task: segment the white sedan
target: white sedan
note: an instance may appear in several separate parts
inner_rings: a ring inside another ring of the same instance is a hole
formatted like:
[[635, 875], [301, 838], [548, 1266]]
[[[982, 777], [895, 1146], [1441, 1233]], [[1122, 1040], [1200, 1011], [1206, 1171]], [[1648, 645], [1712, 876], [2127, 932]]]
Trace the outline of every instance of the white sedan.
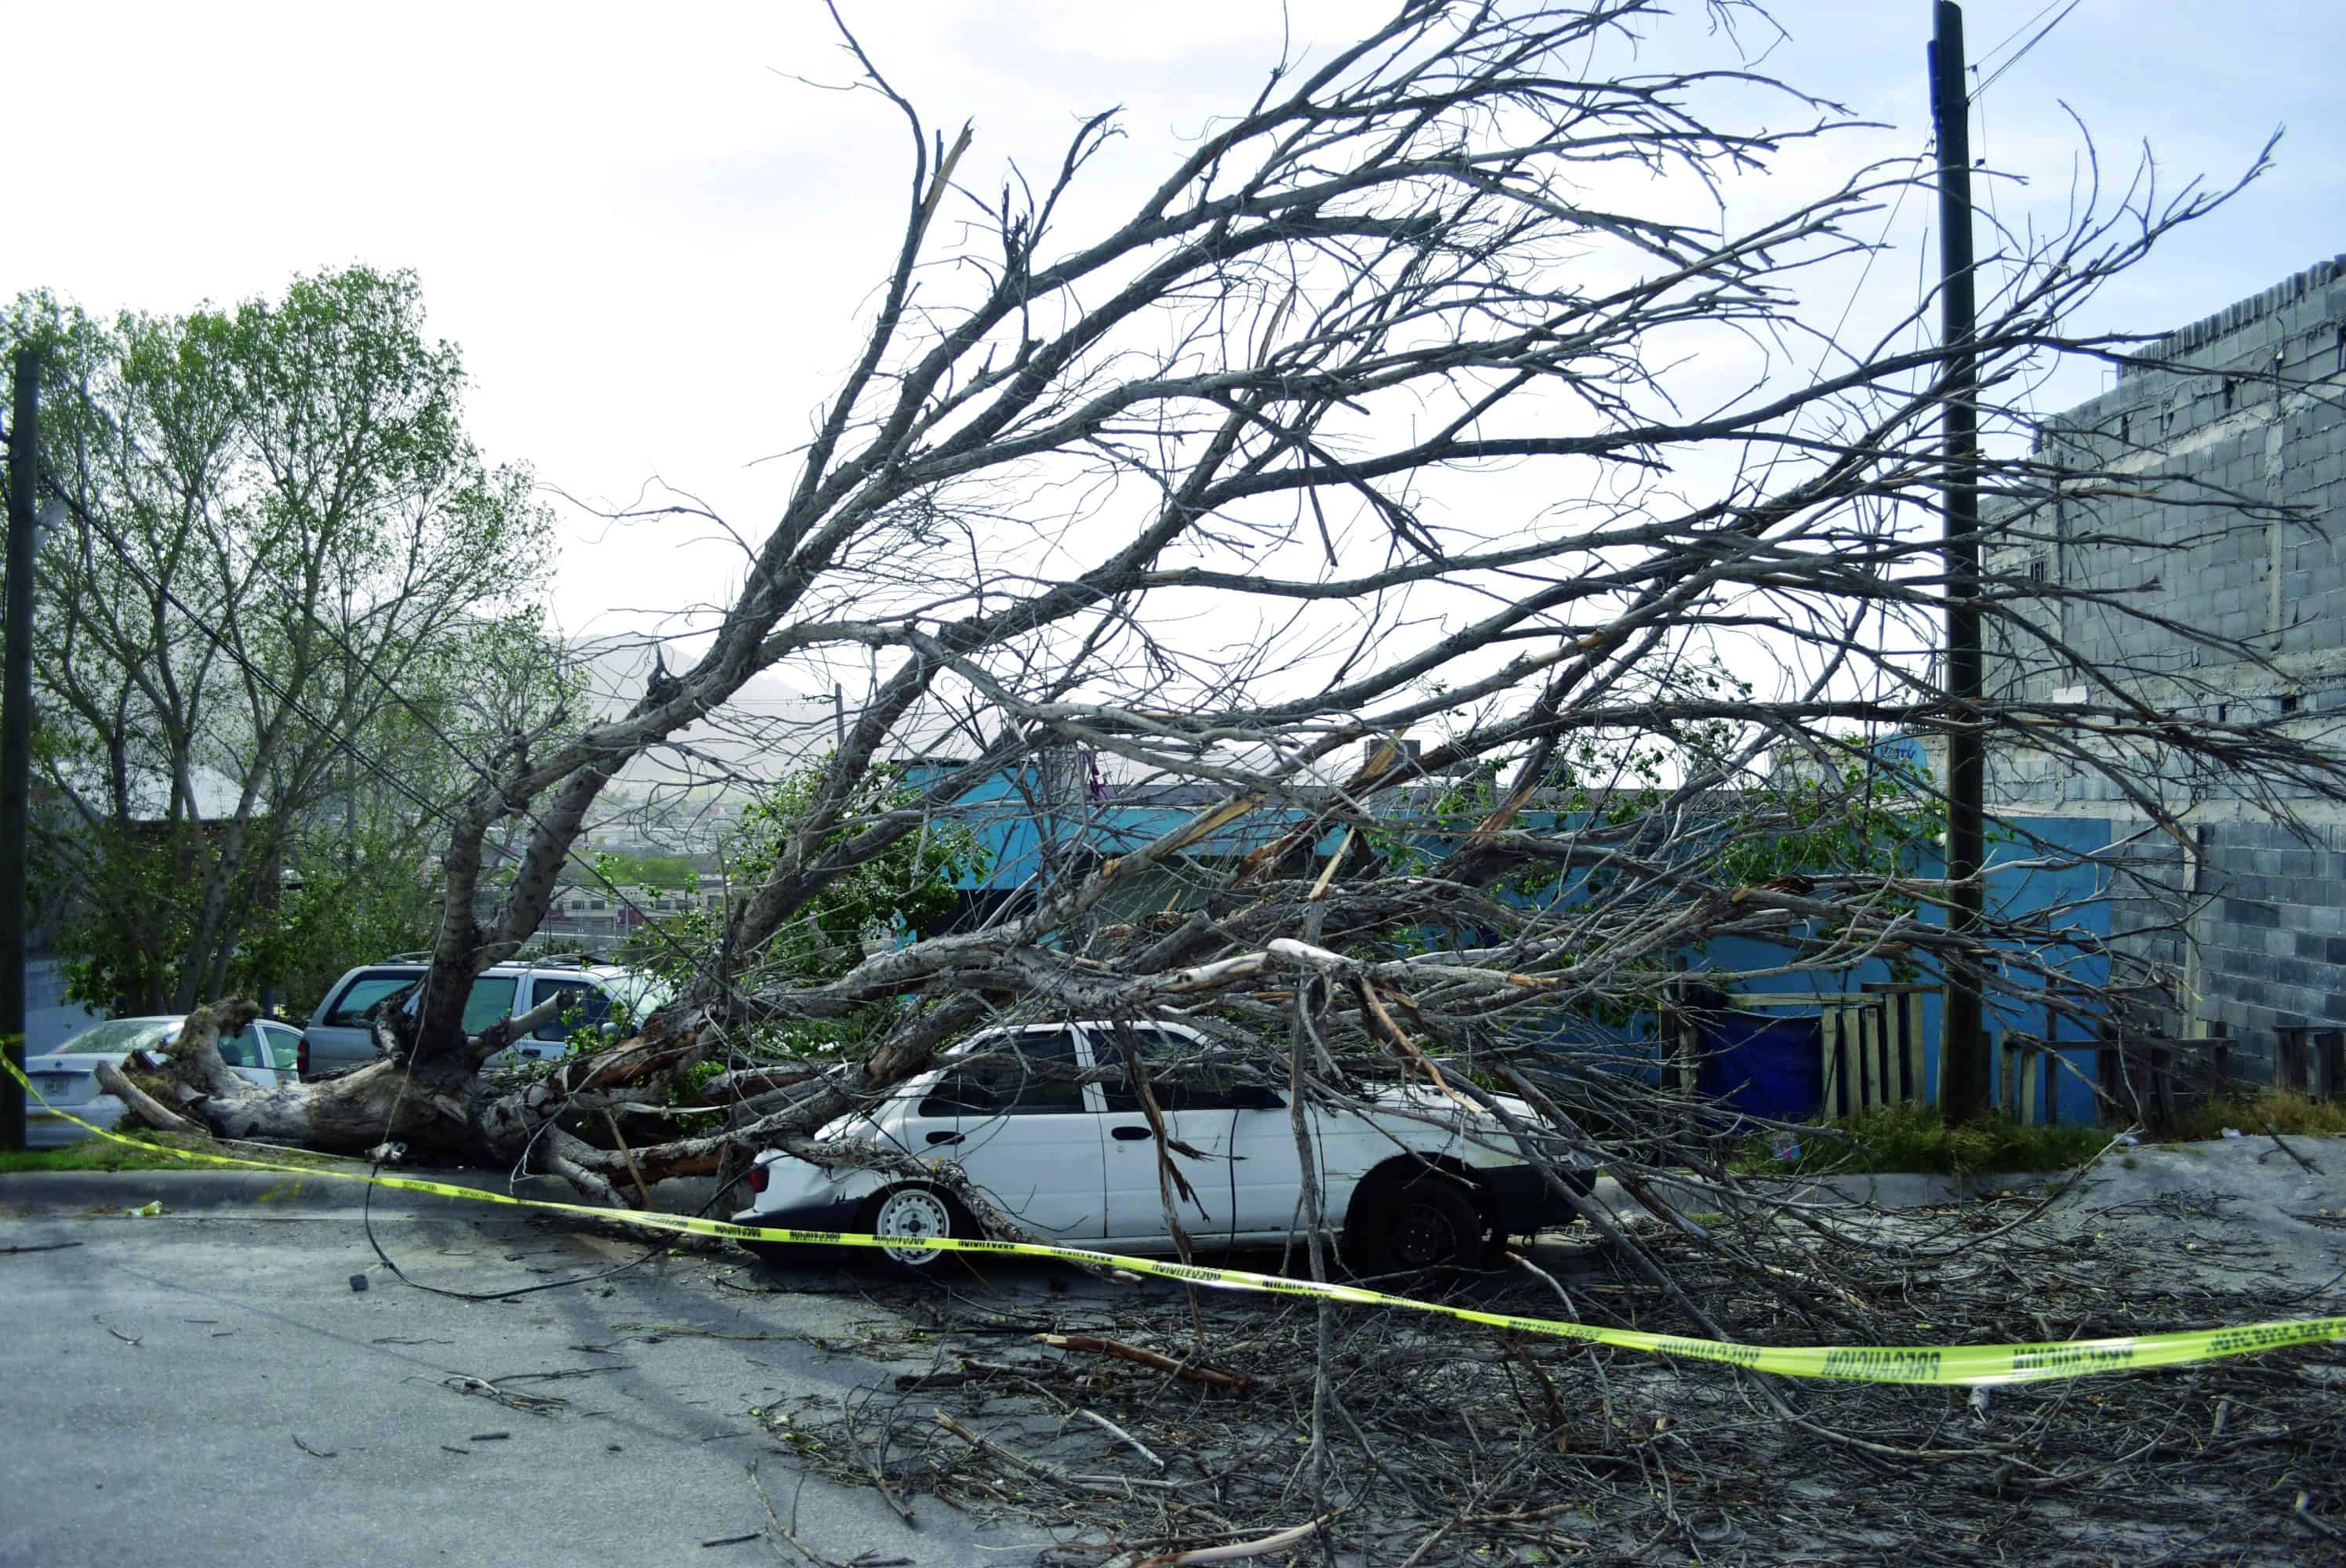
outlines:
[[[952, 1161], [981, 1194], [1045, 1240], [1107, 1252], [1174, 1254], [1156, 1139], [1119, 1064], [1124, 1059], [1113, 1025], [1086, 1023], [985, 1031], [950, 1053], [947, 1065], [909, 1080], [872, 1110], [842, 1118], [816, 1133], [817, 1143], [888, 1145], [924, 1162]], [[1381, 1093], [1364, 1112], [1305, 1108], [1329, 1229], [1340, 1233], [1352, 1266], [1378, 1272], [1476, 1264], [1506, 1238], [1571, 1219], [1570, 1204], [1497, 1120], [1428, 1087], [1414, 1086]], [[1205, 1037], [1176, 1024], [1132, 1026], [1188, 1196], [1173, 1200], [1178, 1225], [1201, 1247], [1278, 1244], [1300, 1232], [1301, 1160], [1285, 1092], [1250, 1077]], [[946, 1186], [902, 1175], [764, 1152], [748, 1177], [754, 1199], [736, 1223], [909, 1237], [979, 1237], [979, 1227]], [[909, 1247], [882, 1249], [909, 1268], [933, 1267], [943, 1252]], [[1562, 1179], [1585, 1195], [1593, 1175], [1576, 1168]], [[1502, 1101], [1526, 1128], [1537, 1124], [1528, 1105]], [[777, 1261], [790, 1255], [787, 1244], [749, 1244]], [[953, 1065], [953, 1057], [994, 1058], [987, 1065]]]
[[[104, 1021], [26, 1063], [27, 1077], [50, 1109], [28, 1094], [26, 1100], [26, 1146], [35, 1149], [64, 1147], [89, 1135], [66, 1115], [101, 1129], [111, 1129], [126, 1113], [122, 1101], [98, 1089], [96, 1068], [102, 1060], [118, 1067], [134, 1051], [167, 1052], [186, 1020], [177, 1015]], [[273, 1020], [260, 1019], [219, 1043], [223, 1060], [238, 1075], [269, 1088], [294, 1081], [301, 1031]]]

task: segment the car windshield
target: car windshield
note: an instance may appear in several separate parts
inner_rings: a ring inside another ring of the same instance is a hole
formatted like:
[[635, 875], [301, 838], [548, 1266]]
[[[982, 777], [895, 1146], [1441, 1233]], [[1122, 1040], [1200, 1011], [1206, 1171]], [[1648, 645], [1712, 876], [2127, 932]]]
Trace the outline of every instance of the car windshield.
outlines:
[[51, 1049], [51, 1054], [90, 1053], [125, 1054], [156, 1046], [178, 1025], [178, 1019], [132, 1019], [104, 1021]]
[[[377, 1008], [388, 998], [405, 995], [423, 975], [422, 970], [410, 972], [400, 971], [370, 972], [353, 981], [336, 1001], [322, 1022], [327, 1026], [371, 1028]], [[477, 978], [469, 993], [460, 1026], [468, 1033], [476, 1033], [511, 1013], [517, 985], [517, 975], [494, 972]]]
[[674, 998], [674, 988], [668, 982], [656, 975], [631, 972], [599, 973], [597, 979], [607, 993], [635, 1021], [642, 1020]]

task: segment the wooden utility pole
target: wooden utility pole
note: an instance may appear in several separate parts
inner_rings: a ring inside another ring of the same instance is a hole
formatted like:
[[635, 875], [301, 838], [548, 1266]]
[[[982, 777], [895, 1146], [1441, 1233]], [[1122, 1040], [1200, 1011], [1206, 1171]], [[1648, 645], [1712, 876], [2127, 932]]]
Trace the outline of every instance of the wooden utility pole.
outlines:
[[[23, 349], [15, 357], [13, 413], [9, 431], [5, 633], [0, 635], [0, 1042], [9, 1064], [20, 1070], [25, 1065], [27, 830], [31, 722], [31, 673], [38, 441], [39, 350]], [[25, 1095], [11, 1082], [0, 1084], [0, 1149], [15, 1151], [26, 1146]]]
[[[1937, 148], [1942, 261], [1943, 498], [1948, 694], [1955, 720], [1948, 739], [1947, 874], [1952, 885], [1948, 921], [1962, 948], [1977, 942], [1984, 914], [1984, 760], [1978, 718], [1984, 682], [1979, 604], [1980, 563], [1976, 415], [1975, 303], [1967, 92], [1962, 10], [1953, 0], [1936, 0], [1934, 37], [1928, 53]], [[1940, 1101], [1949, 1124], [1975, 1117], [1988, 1110], [1991, 1077], [1979, 983], [1950, 969], [1946, 973], [1941, 1045]]]

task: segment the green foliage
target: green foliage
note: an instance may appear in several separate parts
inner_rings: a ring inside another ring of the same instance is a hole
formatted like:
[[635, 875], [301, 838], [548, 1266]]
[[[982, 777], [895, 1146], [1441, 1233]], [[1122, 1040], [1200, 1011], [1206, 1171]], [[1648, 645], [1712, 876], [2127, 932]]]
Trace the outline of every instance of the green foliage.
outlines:
[[689, 856], [604, 852], [596, 856], [596, 874], [608, 884], [618, 886], [644, 886], [666, 890], [684, 890], [695, 887], [698, 873]]
[[242, 974], [232, 977], [230, 990], [255, 993], [265, 984], [277, 988], [286, 1015], [304, 1018], [349, 965], [396, 952], [427, 949], [434, 937], [442, 912], [436, 877], [425, 875], [421, 861], [382, 833], [362, 829], [359, 841], [336, 845], [302, 843], [291, 868], [297, 880], [286, 888], [277, 907], [257, 921], [240, 953]]
[[2079, 1125], [2024, 1125], [1998, 1117], [1948, 1126], [1937, 1107], [1908, 1103], [1832, 1121], [1798, 1134], [1799, 1154], [1790, 1161], [1776, 1157], [1773, 1136], [1753, 1139], [1732, 1164], [1739, 1171], [1764, 1175], [1905, 1172], [1964, 1176], [1989, 1173], [2049, 1171], [2076, 1166], [2101, 1153], [2114, 1135], [2106, 1130]]
[[[112, 1138], [91, 1136], [64, 1147], [46, 1150], [0, 1151], [0, 1174], [70, 1171], [189, 1170], [190, 1163], [166, 1151], [176, 1149], [197, 1153], [250, 1154], [248, 1149], [226, 1147], [208, 1136], [158, 1132], [140, 1127], [124, 1127]], [[311, 1166], [321, 1169], [340, 1168], [346, 1163], [303, 1150], [281, 1147], [271, 1150], [270, 1156], [273, 1161]], [[270, 1195], [264, 1192], [260, 1201], [270, 1202]]]
[[1791, 874], [1862, 874], [1890, 878], [1909, 868], [1915, 851], [1936, 840], [1943, 829], [1943, 808], [1908, 789], [1899, 776], [1851, 763], [1837, 780], [1797, 781], [1773, 791], [1749, 818], [1731, 826], [1725, 840], [1725, 869], [1731, 881], [1747, 886]]
[[[727, 1070], [727, 1063], [717, 1060], [709, 1060], [694, 1064], [668, 1085], [668, 1103], [672, 1108], [699, 1104], [701, 1091], [708, 1083]], [[699, 1135], [720, 1130], [726, 1122], [722, 1112], [712, 1111], [675, 1118], [675, 1126], [679, 1136]]]
[[[273, 887], [265, 881], [242, 916], [240, 940], [226, 965], [225, 993], [252, 994], [274, 987], [285, 1015], [303, 1016], [335, 979], [355, 962], [428, 946], [439, 919], [438, 891], [412, 857], [395, 854], [377, 836], [362, 834], [361, 840], [331, 846], [295, 841], [295, 859]], [[189, 875], [189, 858], [174, 840], [183, 836], [158, 829], [108, 846], [94, 859], [101, 880], [68, 897], [49, 891], [63, 910], [58, 938], [70, 999], [97, 1008], [118, 1007], [121, 997], [169, 994], [177, 982], [176, 961], [196, 922], [201, 883]]]
[[[984, 873], [990, 855], [968, 829], [958, 824], [931, 824], [897, 840], [831, 881], [799, 908], [759, 953], [733, 956], [731, 972], [759, 971], [765, 989], [816, 986], [842, 975], [863, 959], [866, 941], [892, 941], [933, 924], [956, 908], [959, 881]], [[746, 811], [725, 852], [728, 884], [744, 896], [760, 885], [802, 828], [826, 778], [821, 769], [792, 774]], [[670, 919], [631, 945], [628, 961], [683, 984], [722, 965], [726, 911], [701, 909]], [[855, 1047], [894, 1016], [884, 1003], [839, 1019], [806, 1021], [761, 1032], [759, 1044], [788, 1054], [822, 1054]], [[880, 768], [858, 782], [839, 825], [821, 837], [817, 850], [832, 849], [852, 839], [873, 816], [907, 807], [915, 798], [892, 769]]]
[[[188, 1163], [153, 1147], [128, 1147], [102, 1138], [89, 1137], [65, 1147], [44, 1150], [0, 1151], [0, 1175], [35, 1172], [188, 1169]], [[158, 1135], [127, 1131], [123, 1135], [145, 1144]]]
[[[42, 467], [66, 522], [44, 545], [36, 761], [46, 803], [34, 823], [39, 871], [81, 1001], [126, 1012], [176, 1011], [228, 990], [320, 984], [316, 975], [413, 938], [423, 840], [441, 802], [473, 781], [466, 761], [577, 694], [530, 604], [550, 567], [550, 523], [525, 469], [489, 466], [463, 432], [464, 367], [454, 347], [426, 336], [415, 277], [356, 266], [296, 279], [280, 297], [178, 314], [95, 318], [46, 292], [25, 293], [0, 315], [0, 350], [32, 344], [46, 351]], [[298, 897], [278, 885], [287, 870], [301, 879]]]

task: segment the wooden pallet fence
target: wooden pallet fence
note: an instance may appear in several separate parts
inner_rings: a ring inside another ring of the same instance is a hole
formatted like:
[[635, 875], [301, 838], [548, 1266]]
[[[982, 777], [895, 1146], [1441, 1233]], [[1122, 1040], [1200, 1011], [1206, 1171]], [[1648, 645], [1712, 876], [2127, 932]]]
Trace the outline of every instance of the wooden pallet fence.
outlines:
[[[1725, 1001], [1734, 1010], [1758, 1013], [1785, 1010], [1813, 1011], [1819, 1018], [1824, 1116], [1852, 1115], [1924, 1098], [1924, 998], [1940, 991], [1936, 985], [1865, 982], [1858, 992], [1729, 993]], [[1664, 1067], [1666, 1081], [1683, 1092], [1695, 1091], [1702, 1052], [1697, 1027], [1681, 1011], [1665, 1009], [1663, 1036], [1670, 1050]], [[1935, 1084], [1926, 1097], [1935, 1101]]]
[[2346, 1031], [2333, 1029], [2319, 1030], [2302, 1026], [2280, 1026], [2276, 1031], [2275, 1086], [2320, 1098], [2335, 1097], [2346, 1087]]
[[1924, 1087], [1924, 1006], [1926, 998], [1941, 994], [1942, 986], [1910, 983], [1863, 983], [1861, 993], [1877, 1004], [1878, 1054], [1883, 1067], [1882, 1094], [1871, 1108], [1914, 1102], [1937, 1103], [1937, 1084]]
[[2208, 1038], [2118, 1036], [2106, 1031], [2096, 1047], [2096, 1082], [2106, 1115], [2117, 1122], [2152, 1125], [2174, 1124], [2181, 1105], [2195, 1103], [2222, 1089], [2230, 1081], [2230, 1057], [2234, 1044], [2218, 1023]]
[[2007, 1117], [2024, 1125], [2035, 1124], [2042, 1107], [2044, 1125], [2057, 1125], [2058, 1075], [2062, 1069], [2061, 1054], [2063, 1049], [2084, 1048], [2088, 1043], [2049, 1043], [2038, 1036], [2014, 1032], [2002, 1035], [1998, 1055], [1997, 1107]]

